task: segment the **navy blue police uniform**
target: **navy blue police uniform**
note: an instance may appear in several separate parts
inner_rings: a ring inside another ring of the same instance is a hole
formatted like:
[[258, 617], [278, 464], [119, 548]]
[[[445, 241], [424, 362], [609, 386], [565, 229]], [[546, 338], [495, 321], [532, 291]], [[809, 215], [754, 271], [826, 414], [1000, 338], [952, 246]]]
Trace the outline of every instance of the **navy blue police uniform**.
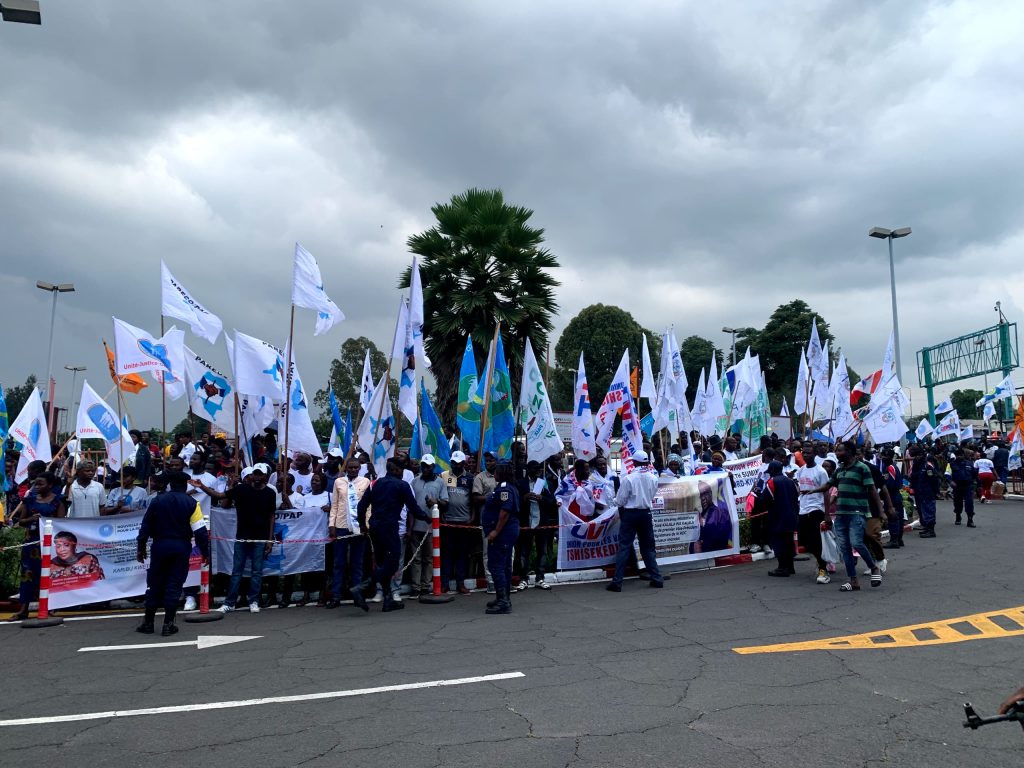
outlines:
[[507, 511], [508, 517], [504, 526], [493, 541], [489, 540], [487, 545], [488, 565], [499, 601], [508, 601], [511, 587], [513, 556], [513, 549], [520, 532], [520, 525], [518, 517], [520, 502], [519, 494], [514, 484], [509, 482], [502, 482], [486, 497], [481, 515], [481, 521], [484, 533], [488, 536], [497, 529], [501, 511]]

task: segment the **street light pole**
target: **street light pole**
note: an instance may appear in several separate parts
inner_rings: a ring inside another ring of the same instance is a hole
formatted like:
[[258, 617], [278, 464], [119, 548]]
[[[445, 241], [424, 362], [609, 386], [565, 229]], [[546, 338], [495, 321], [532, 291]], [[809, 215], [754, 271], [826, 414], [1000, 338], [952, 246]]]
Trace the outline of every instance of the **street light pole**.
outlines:
[[912, 231], [910, 226], [893, 230], [875, 227], [868, 231], [869, 236], [880, 239], [888, 240], [891, 296], [896, 373], [899, 380], [903, 385], [903, 378], [901, 360], [901, 349], [898, 318], [893, 246], [892, 240], [910, 235]]
[[54, 284], [43, 281], [36, 281], [37, 288], [52, 293], [51, 319], [49, 337], [46, 386], [49, 401], [48, 428], [52, 436], [54, 428], [53, 418], [55, 407], [54, 401], [55, 397], [55, 389], [52, 385], [52, 369], [53, 343], [57, 297], [58, 293], [71, 292], [75, 290], [74, 284]]
[[736, 335], [739, 329], [727, 327], [723, 327], [722, 330], [723, 333], [731, 334], [732, 338], [731, 345], [732, 366], [735, 367], [736, 363]]
[[[73, 381], [70, 396], [68, 413], [70, 420], [70, 415], [74, 410], [74, 402], [76, 387], [77, 373], [86, 371], [87, 370], [86, 366], [72, 366], [66, 365], [63, 367], [73, 373]], [[67, 429], [68, 433], [75, 430]]]

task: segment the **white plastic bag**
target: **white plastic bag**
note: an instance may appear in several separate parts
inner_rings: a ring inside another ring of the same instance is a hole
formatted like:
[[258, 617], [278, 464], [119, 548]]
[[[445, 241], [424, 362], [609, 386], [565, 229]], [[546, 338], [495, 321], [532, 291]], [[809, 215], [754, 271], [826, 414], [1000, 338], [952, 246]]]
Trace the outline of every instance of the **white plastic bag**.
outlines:
[[828, 530], [820, 532], [822, 551], [822, 559], [828, 563], [839, 563], [841, 558], [839, 553], [837, 541], [834, 531]]

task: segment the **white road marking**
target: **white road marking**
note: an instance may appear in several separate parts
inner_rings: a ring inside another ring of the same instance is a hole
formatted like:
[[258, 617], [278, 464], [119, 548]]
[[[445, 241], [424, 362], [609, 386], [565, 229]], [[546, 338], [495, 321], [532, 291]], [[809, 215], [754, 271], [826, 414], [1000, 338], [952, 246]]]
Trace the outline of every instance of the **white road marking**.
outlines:
[[465, 685], [526, 677], [524, 673], [518, 671], [507, 673], [452, 679], [428, 681], [379, 687], [241, 700], [203, 703], [129, 710], [122, 710], [4, 720], [0, 720], [0, 727], [48, 724], [114, 718], [213, 710], [343, 698], [383, 693]]
[[264, 636], [200, 636], [195, 640], [154, 643], [85, 647], [78, 649], [78, 652], [110, 651], [193, 646], [200, 650], [254, 639], [259, 639]]

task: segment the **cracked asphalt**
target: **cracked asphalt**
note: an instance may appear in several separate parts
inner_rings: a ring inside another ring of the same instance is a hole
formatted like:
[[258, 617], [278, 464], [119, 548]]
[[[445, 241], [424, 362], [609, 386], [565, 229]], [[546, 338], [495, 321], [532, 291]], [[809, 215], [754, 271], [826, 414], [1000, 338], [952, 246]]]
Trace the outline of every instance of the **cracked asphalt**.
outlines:
[[413, 604], [397, 614], [306, 608], [235, 614], [210, 625], [183, 624], [176, 641], [207, 634], [265, 635], [262, 639], [210, 649], [172, 648], [78, 654], [83, 646], [157, 642], [132, 632], [137, 619], [76, 622], [42, 631], [0, 627], [5, 659], [0, 720], [354, 689], [518, 671], [526, 677], [496, 682], [257, 707], [0, 728], [0, 751], [5, 766], [49, 765], [69, 760], [99, 766], [483, 766], [786, 766], [802, 763], [833, 766], [1021, 766], [1024, 734], [1015, 724], [992, 725], [975, 732], [961, 728], [963, 701], [971, 701], [984, 716], [1024, 680], [1024, 636], [919, 648], [831, 651], [740, 656], [731, 648], [845, 635], [1023, 605], [1024, 593], [1019, 567], [1024, 536], [1024, 503], [1010, 501], [979, 507], [978, 530], [953, 527], [950, 503], [940, 502], [938, 539], [927, 541], [908, 533], [908, 547], [893, 553], [883, 588], [841, 595], [837, 584], [816, 586], [811, 563], [798, 562], [798, 578], [769, 579], [766, 562], [679, 575], [658, 591], [628, 580], [622, 594], [607, 593], [600, 583], [517, 594], [512, 616], [485, 617], [483, 593], [438, 606]]

